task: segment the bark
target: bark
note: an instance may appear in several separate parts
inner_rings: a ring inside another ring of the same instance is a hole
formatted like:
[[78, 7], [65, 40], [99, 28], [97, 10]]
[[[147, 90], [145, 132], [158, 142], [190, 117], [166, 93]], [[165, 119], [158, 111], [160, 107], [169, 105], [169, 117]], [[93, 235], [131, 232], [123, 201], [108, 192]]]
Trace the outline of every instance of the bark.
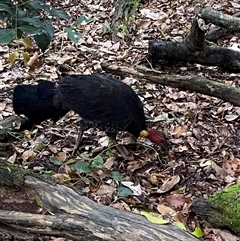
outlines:
[[197, 16], [203, 19], [208, 23], [211, 23], [224, 28], [232, 30], [236, 32], [240, 32], [240, 18], [239, 18], [236, 16], [231, 16], [212, 9], [210, 8], [201, 8], [198, 13]]
[[[17, 166], [1, 161], [0, 170], [1, 173], [8, 172], [10, 180], [4, 178], [1, 184], [2, 185], [0, 195], [1, 203], [4, 203], [4, 198], [9, 202], [8, 195], [16, 196], [18, 199], [12, 201], [18, 201], [21, 194], [25, 197], [36, 197], [35, 203], [41, 206], [42, 209], [53, 215], [44, 215], [36, 209], [33, 213], [26, 213], [18, 211], [14, 211], [0, 210], [0, 230], [5, 232], [13, 228], [23, 232], [27, 232], [31, 234], [35, 233], [39, 234], [59, 236], [79, 241], [82, 240], [113, 240], [111, 241], [126, 240], [136, 241], [147, 240], [164, 240], [168, 241], [177, 240], [188, 241], [198, 240], [189, 234], [171, 225], [157, 225], [150, 222], [142, 216], [132, 213], [119, 210], [98, 204], [84, 196], [79, 195], [77, 192], [61, 183], [54, 183], [49, 177], [45, 180], [32, 172], [24, 170]], [[21, 185], [17, 195], [15, 190], [10, 194], [12, 188], [15, 184], [10, 182], [15, 179], [15, 174], [18, 179], [17, 183]], [[4, 185], [7, 185], [7, 196], [3, 189]]]
[[[209, 41], [215, 42], [219, 39], [225, 36], [230, 34], [234, 34], [235, 30], [230, 29], [223, 27], [217, 27], [216, 25], [216, 27], [212, 29], [208, 32], [207, 32], [206, 36], [206, 40]], [[240, 12], [233, 14], [234, 17], [240, 17]]]
[[145, 68], [141, 67], [136, 67], [136, 70], [130, 68], [113, 65], [102, 64], [102, 68], [108, 72], [110, 72], [116, 75], [124, 76], [127, 75], [131, 75], [137, 78], [146, 80], [163, 85], [169, 86], [180, 89], [185, 90], [195, 91], [199, 93], [219, 98], [236, 106], [240, 106], [240, 89], [224, 84], [204, 78], [193, 76], [168, 75], [164, 75], [160, 72]]
[[240, 215], [240, 208], [239, 210], [240, 198], [239, 194], [240, 192], [240, 182], [234, 185], [226, 188], [210, 197], [208, 200], [200, 199], [194, 201], [192, 210], [199, 216], [203, 217], [204, 219], [207, 218], [210, 223], [214, 226], [220, 228], [227, 228], [231, 230], [238, 235], [240, 235], [240, 229], [239, 225]]
[[238, 17], [230, 16], [208, 8], [201, 8], [193, 21], [190, 33], [186, 38], [184, 42], [175, 43], [177, 42], [153, 41], [149, 41], [149, 57], [151, 62], [155, 63], [159, 61], [169, 61], [170, 63], [179, 62], [185, 62], [198, 63], [204, 65], [208, 65], [217, 66], [221, 68], [226, 71], [233, 72], [240, 72], [240, 52], [224, 48], [218, 47], [210, 47], [205, 44], [205, 34], [207, 29], [205, 24], [210, 22], [227, 29], [231, 31], [240, 31], [240, 20]]
[[149, 41], [149, 52], [150, 62], [154, 63], [159, 60], [166, 60], [172, 63], [179, 62], [183, 62], [198, 63], [204, 65], [211, 65], [218, 66], [225, 70], [233, 72], [240, 72], [240, 52], [235, 51], [219, 47], [213, 47], [205, 46], [205, 48], [200, 51], [196, 52], [192, 52], [189, 47], [182, 43], [168, 42], [163, 42]]
[[137, 10], [139, 4], [139, 0], [117, 0], [116, 3], [115, 11], [113, 15], [110, 27], [112, 35], [112, 40], [116, 42], [117, 41], [122, 37], [120, 36], [127, 36], [131, 29], [130, 23], [134, 20], [135, 11]]

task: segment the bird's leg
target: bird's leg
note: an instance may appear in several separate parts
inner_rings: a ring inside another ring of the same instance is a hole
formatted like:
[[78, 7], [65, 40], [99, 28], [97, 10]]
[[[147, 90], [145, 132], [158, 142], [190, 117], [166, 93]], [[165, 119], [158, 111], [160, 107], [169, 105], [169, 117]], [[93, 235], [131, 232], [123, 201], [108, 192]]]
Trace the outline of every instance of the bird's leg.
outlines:
[[72, 154], [72, 156], [75, 156], [79, 149], [82, 139], [83, 133], [83, 131], [80, 126], [78, 136], [75, 146], [74, 150]]
[[122, 145], [117, 143], [116, 138], [116, 134], [110, 133], [108, 133], [108, 135], [111, 140], [116, 147], [119, 152], [124, 159], [129, 159], [129, 153], [126, 148]]
[[74, 156], [79, 152], [79, 148], [82, 140], [83, 134], [84, 131], [88, 129], [89, 129], [88, 122], [83, 119], [80, 119], [79, 124], [80, 128], [79, 126], [79, 131], [78, 136], [74, 150], [72, 154], [72, 156]]

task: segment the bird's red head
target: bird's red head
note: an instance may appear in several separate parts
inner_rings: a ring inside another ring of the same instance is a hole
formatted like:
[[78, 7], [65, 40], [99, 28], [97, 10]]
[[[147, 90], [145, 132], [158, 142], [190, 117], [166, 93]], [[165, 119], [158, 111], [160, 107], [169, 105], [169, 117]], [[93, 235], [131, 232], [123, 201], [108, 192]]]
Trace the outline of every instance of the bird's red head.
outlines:
[[155, 129], [149, 129], [141, 131], [140, 136], [143, 137], [144, 137], [150, 140], [154, 143], [160, 146], [162, 146], [166, 140], [166, 138], [164, 134]]

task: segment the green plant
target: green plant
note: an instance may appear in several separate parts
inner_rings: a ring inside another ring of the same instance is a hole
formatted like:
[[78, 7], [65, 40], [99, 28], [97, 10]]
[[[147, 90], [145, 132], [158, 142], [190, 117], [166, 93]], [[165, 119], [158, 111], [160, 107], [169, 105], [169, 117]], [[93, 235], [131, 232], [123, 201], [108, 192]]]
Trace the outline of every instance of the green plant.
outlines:
[[104, 162], [102, 156], [98, 155], [97, 156], [91, 159], [90, 158], [88, 163], [82, 161], [78, 161], [75, 165], [74, 168], [81, 173], [88, 173], [95, 169], [101, 169], [105, 168]]
[[[46, 4], [44, 0], [1, 0], [0, 7], [0, 45], [6, 45], [17, 39], [22, 39], [24, 35], [29, 35], [33, 37], [37, 45], [43, 52], [46, 50], [54, 35], [54, 29], [50, 20], [49, 21], [49, 17], [55, 17], [67, 20], [71, 18], [63, 11], [52, 8], [50, 5]], [[29, 39], [21, 41], [28, 46], [31, 46], [31, 42]]]
[[76, 44], [77, 44], [82, 35], [81, 36], [81, 32], [78, 28], [79, 25], [85, 25], [90, 23], [95, 20], [92, 18], [87, 19], [85, 16], [81, 15], [81, 16], [77, 18], [77, 19], [73, 25], [73, 27], [66, 27], [64, 31], [67, 32], [68, 36], [69, 39]]
[[[88, 162], [86, 162], [79, 160], [74, 166], [74, 170], [76, 170], [80, 172], [81, 173], [85, 173], [85, 174], [89, 173], [94, 170], [101, 169], [105, 169], [104, 161], [101, 155], [97, 155], [97, 156], [88, 160]], [[124, 180], [124, 178], [122, 174], [118, 171], [112, 171], [111, 174], [112, 177], [116, 182], [120, 182]]]

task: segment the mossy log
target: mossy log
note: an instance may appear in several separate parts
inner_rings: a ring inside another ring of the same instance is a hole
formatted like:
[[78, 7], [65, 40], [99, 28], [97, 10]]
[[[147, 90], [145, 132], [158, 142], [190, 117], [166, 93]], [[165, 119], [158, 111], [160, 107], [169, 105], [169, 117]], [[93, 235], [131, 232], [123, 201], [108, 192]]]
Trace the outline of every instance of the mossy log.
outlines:
[[[116, 241], [120, 240], [125, 241], [129, 240], [134, 241], [141, 241], [164, 240], [169, 241], [176, 240], [183, 241], [187, 240], [192, 241], [198, 240], [186, 232], [172, 225], [157, 225], [150, 222], [143, 216], [101, 205], [80, 194], [76, 191], [62, 183], [58, 183], [49, 177], [43, 177], [28, 170], [23, 169], [16, 165], [0, 160], [0, 175], [4, 176], [1, 181], [0, 186], [0, 229], [1, 233], [10, 233], [14, 236], [14, 229], [26, 233], [26, 235], [37, 234], [63, 237], [78, 241], [83, 240], [91, 240], [98, 241], [103, 240]], [[27, 207], [31, 207], [32, 212], [27, 212]], [[24, 241], [30, 239], [20, 239]]]
[[240, 227], [239, 223], [240, 217], [240, 183], [236, 184], [226, 188], [210, 197], [208, 200], [200, 199], [194, 201], [193, 206], [193, 210], [197, 215], [208, 219], [208, 220], [214, 227], [221, 228], [226, 228], [232, 230], [235, 234], [240, 235]]
[[161, 61], [162, 63], [166, 62], [172, 64], [179, 62], [185, 62], [198, 63], [204, 65], [218, 66], [225, 71], [232, 72], [240, 72], [240, 52], [220, 47], [207, 46], [205, 41], [206, 31], [207, 29], [205, 23], [213, 23], [219, 26], [223, 27], [232, 31], [239, 32], [240, 28], [240, 18], [221, 13], [210, 8], [201, 8], [195, 17], [192, 24], [190, 33], [183, 42], [155, 41], [149, 41], [149, 59], [153, 64]]

